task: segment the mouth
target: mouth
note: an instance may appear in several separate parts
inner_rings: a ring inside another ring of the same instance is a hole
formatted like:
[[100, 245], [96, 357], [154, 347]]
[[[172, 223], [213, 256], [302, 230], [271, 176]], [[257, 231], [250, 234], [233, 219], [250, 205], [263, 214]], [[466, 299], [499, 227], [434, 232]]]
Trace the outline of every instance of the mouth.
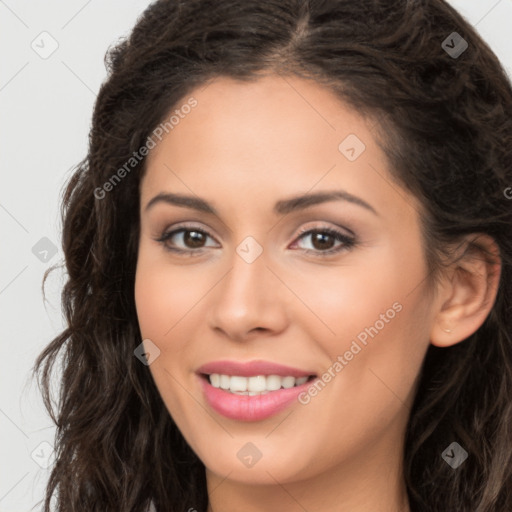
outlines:
[[239, 421], [260, 421], [277, 414], [292, 405], [297, 399], [317, 378], [316, 373], [265, 361], [255, 361], [242, 363], [233, 361], [219, 361], [203, 365], [196, 372], [205, 402], [213, 411], [227, 418]]

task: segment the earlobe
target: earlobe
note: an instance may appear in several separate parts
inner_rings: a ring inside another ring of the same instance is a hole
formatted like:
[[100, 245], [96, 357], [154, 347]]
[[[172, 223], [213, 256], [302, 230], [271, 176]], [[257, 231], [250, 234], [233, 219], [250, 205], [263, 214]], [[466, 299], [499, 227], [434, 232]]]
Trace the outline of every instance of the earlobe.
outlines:
[[445, 283], [443, 290], [438, 297], [438, 310], [431, 331], [430, 340], [433, 345], [440, 347], [451, 346], [466, 339], [479, 329], [489, 314], [494, 304], [498, 289], [501, 272], [501, 260], [499, 254], [499, 249], [493, 238], [484, 234], [473, 234], [467, 236], [462, 255], [456, 259], [452, 265], [449, 282]]

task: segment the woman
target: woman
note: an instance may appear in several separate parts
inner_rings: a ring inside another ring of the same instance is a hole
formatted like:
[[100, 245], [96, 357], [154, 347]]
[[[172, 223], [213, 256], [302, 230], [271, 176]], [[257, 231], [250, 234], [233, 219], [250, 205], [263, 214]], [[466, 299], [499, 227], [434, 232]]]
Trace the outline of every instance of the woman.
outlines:
[[[62, 294], [68, 326], [35, 361], [47, 408], [57, 425], [56, 460], [47, 489], [45, 512], [55, 492], [59, 510], [138, 511], [250, 511], [512, 511], [512, 341], [511, 337], [512, 177], [512, 87], [495, 55], [465, 20], [443, 0], [407, 1], [161, 1], [148, 6], [129, 37], [108, 52], [109, 76], [97, 97], [88, 153], [68, 185], [63, 202], [63, 246], [69, 278]], [[48, 389], [52, 365], [61, 348], [65, 354], [59, 408], [53, 412]]]

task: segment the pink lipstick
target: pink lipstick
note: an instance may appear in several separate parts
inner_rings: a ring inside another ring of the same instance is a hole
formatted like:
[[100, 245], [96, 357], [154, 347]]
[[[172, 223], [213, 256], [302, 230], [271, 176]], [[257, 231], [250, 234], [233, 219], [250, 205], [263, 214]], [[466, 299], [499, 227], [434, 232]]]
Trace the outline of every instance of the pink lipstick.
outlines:
[[228, 418], [241, 421], [260, 421], [276, 414], [288, 407], [296, 400], [299, 394], [307, 389], [316, 376], [315, 372], [278, 364], [267, 361], [238, 362], [225, 360], [207, 363], [198, 368], [197, 373], [207, 403], [216, 412]]

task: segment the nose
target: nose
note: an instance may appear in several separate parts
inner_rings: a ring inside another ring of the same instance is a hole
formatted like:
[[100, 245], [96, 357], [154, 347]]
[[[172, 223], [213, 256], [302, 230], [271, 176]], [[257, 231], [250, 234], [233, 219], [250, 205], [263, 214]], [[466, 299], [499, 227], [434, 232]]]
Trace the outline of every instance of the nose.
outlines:
[[276, 276], [276, 270], [270, 269], [264, 252], [252, 262], [245, 261], [235, 250], [230, 262], [231, 267], [213, 290], [210, 299], [211, 305], [208, 309], [208, 324], [213, 330], [223, 333], [225, 337], [237, 341], [245, 341], [255, 337], [268, 336], [279, 333], [286, 328], [289, 297], [290, 293], [283, 284]]

